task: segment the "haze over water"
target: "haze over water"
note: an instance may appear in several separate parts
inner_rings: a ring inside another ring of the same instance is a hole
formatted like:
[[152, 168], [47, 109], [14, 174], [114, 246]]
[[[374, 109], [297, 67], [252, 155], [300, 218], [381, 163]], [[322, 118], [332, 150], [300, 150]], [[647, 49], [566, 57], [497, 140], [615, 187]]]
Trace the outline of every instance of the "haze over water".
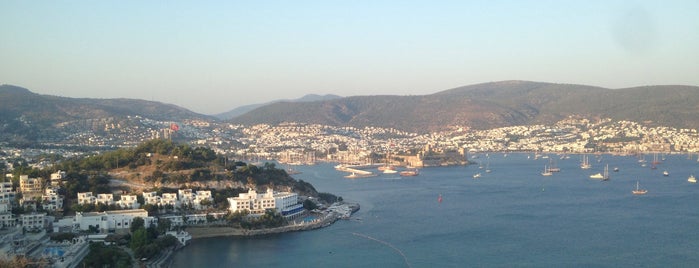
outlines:
[[[602, 155], [599, 161], [590, 156], [593, 168], [585, 171], [579, 168], [580, 156], [574, 154], [568, 159], [560, 159], [558, 155], [549, 155], [563, 171], [547, 178], [539, 175], [550, 159], [528, 159], [526, 154], [490, 154], [491, 173], [485, 173], [479, 166], [426, 168], [416, 177], [402, 177], [390, 175], [351, 180], [343, 178], [345, 174], [333, 169], [332, 164], [298, 167], [303, 173], [293, 177], [310, 182], [321, 192], [332, 192], [349, 201], [359, 202], [362, 207], [352, 218], [318, 230], [250, 238], [225, 237], [195, 240], [173, 258], [173, 267], [251, 266], [256, 267], [467, 267], [479, 266], [498, 267], [623, 267], [634, 266], [665, 267], [692, 266], [699, 262], [699, 232], [695, 231], [699, 223], [699, 185], [687, 183], [687, 177], [699, 169], [696, 157], [688, 160], [687, 155], [671, 155], [654, 170], [649, 168], [653, 156], [647, 156], [648, 166], [642, 168], [635, 157]], [[611, 168], [619, 166], [620, 172], [610, 172], [611, 180], [607, 182], [591, 179], [589, 175], [602, 171], [607, 162]], [[631, 195], [637, 181], [650, 192], [643, 196]], [[484, 175], [478, 179], [471, 178], [478, 171]], [[664, 169], [671, 173], [667, 178], [662, 175]], [[487, 161], [482, 154], [476, 161]], [[444, 201], [438, 202], [440, 193]]]

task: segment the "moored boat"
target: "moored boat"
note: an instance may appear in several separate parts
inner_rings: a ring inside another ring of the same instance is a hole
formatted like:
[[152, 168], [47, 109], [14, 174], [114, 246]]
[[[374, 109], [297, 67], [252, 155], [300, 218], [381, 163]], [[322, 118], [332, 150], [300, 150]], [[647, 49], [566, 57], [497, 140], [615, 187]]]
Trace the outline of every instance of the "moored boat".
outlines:
[[553, 174], [545, 165], [544, 170], [541, 174], [543, 176], [552, 176]]
[[631, 192], [635, 195], [643, 195], [647, 194], [648, 191], [645, 189], [640, 189], [639, 186], [639, 182], [637, 181], [636, 189]]
[[407, 170], [399, 172], [399, 175], [402, 176], [415, 176], [419, 175], [419, 170], [417, 169], [410, 169], [412, 170]]
[[598, 173], [588, 176], [592, 179], [604, 179], [604, 177], [602, 173]]

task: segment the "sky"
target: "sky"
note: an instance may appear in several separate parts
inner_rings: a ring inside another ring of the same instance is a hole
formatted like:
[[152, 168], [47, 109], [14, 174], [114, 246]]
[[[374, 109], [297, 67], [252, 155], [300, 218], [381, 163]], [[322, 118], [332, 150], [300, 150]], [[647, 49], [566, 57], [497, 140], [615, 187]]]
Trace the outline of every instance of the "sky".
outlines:
[[380, 1], [127, 1], [44, 1], [2, 0], [0, 4], [0, 83], [24, 87], [36, 93], [78, 98], [134, 98], [174, 104], [202, 114], [218, 114], [243, 105], [301, 97], [307, 94], [366, 95], [423, 95], [461, 86], [504, 80], [523, 80], [619, 88], [648, 85], [699, 85], [699, 1], [544, 1]]

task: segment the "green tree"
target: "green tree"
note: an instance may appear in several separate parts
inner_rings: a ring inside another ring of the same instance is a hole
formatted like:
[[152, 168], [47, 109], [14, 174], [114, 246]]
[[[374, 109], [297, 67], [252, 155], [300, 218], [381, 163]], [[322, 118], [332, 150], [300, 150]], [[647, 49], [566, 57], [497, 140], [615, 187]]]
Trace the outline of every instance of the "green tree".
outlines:
[[130, 230], [133, 233], [141, 228], [145, 228], [145, 222], [143, 218], [139, 217], [135, 217], [132, 221], [131, 223]]
[[147, 230], [142, 226], [134, 231], [131, 236], [130, 247], [131, 249], [135, 251], [140, 248], [148, 244], [148, 237]]

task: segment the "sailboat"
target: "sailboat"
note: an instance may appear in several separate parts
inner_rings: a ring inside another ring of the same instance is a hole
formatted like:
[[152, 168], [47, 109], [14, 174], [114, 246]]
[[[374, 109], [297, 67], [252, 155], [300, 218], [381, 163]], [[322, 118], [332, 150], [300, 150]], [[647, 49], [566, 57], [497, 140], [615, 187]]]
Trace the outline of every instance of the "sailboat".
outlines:
[[553, 174], [546, 166], [545, 164], [543, 172], [540, 174], [543, 176], [552, 176]]
[[560, 172], [560, 168], [559, 168], [555, 165], [555, 161], [551, 158], [549, 160], [549, 166], [547, 170], [550, 172]]
[[697, 182], [695, 177], [694, 177], [692, 173], [688, 178], [688, 182], [692, 183], [696, 183]]
[[604, 173], [598, 173], [588, 176], [592, 179], [599, 179], [603, 181], [605, 181], [609, 180], [608, 164], [605, 166]]
[[438, 202], [441, 203], [442, 203], [443, 199], [441, 194], [439, 194], [438, 198]]
[[602, 181], [606, 181], [610, 180], [609, 172], [608, 167], [608, 163], [605, 167], [603, 176]]
[[394, 169], [396, 168], [390, 164], [390, 150], [387, 152], [385, 165], [381, 166], [378, 167], [378, 170], [381, 171], [386, 174], [391, 174], [396, 173], [398, 172]]
[[587, 155], [583, 155], [580, 167], [582, 169], [589, 169], [593, 166], [590, 164], [589, 165], [588, 157]]
[[648, 191], [644, 189], [640, 189], [639, 186], [639, 182], [637, 181], [636, 189], [631, 192], [635, 195], [643, 195], [647, 194]]

